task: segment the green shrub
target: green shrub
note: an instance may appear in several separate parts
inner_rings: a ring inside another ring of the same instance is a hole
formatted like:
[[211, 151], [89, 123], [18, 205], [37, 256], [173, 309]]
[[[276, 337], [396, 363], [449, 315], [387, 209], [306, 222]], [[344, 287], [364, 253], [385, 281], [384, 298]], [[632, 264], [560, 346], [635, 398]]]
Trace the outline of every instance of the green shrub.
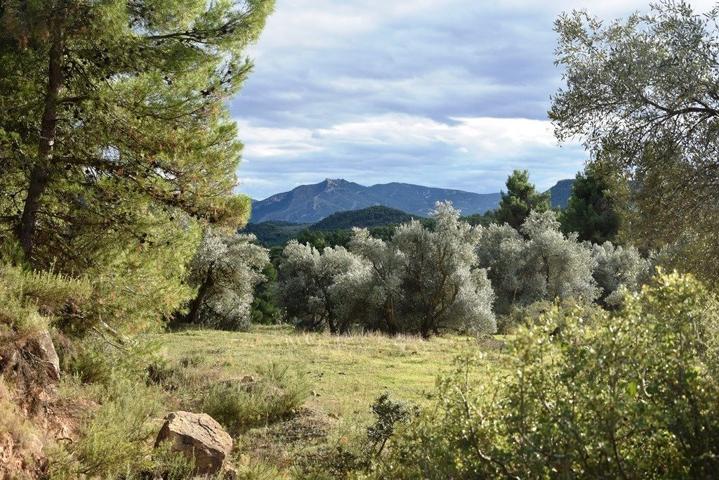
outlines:
[[247, 428], [266, 424], [291, 415], [300, 407], [306, 398], [308, 393], [306, 385], [303, 379], [290, 375], [287, 367], [281, 367], [273, 363], [262, 372], [263, 376], [259, 380], [237, 381], [227, 381], [216, 384], [210, 387], [202, 400], [202, 410], [214, 418], [230, 431], [237, 432]]
[[157, 365], [164, 362], [154, 355], [156, 347], [155, 343], [136, 341], [127, 341], [121, 345], [109, 342], [101, 336], [93, 335], [81, 340], [77, 340], [71, 344], [71, 348], [61, 354], [61, 368], [68, 374], [78, 379], [85, 384], [97, 384], [109, 387], [118, 379], [132, 381], [139, 383], [153, 383], [150, 377], [151, 370], [148, 366], [148, 357], [150, 365]]
[[717, 343], [719, 308], [718, 299], [690, 276], [658, 275], [653, 286], [644, 288], [640, 295], [629, 296], [623, 309], [613, 314], [577, 308], [564, 313], [555, 307], [534, 326], [519, 331], [512, 347], [513, 361], [507, 377], [484, 383], [469, 380], [474, 361], [462, 361], [456, 373], [440, 383], [438, 406], [410, 424], [392, 450], [389, 458], [378, 466], [380, 478], [410, 479], [541, 478], [710, 479], [719, 471], [719, 350]]
[[4, 441], [10, 441], [13, 450], [8, 450], [6, 460], [10, 457], [20, 458], [29, 465], [36, 460], [34, 456], [39, 454], [43, 445], [42, 436], [35, 425], [29, 421], [27, 417], [13, 401], [13, 395], [0, 376], [0, 432], [2, 432]]
[[394, 433], [396, 425], [407, 422], [412, 413], [412, 409], [406, 403], [392, 400], [387, 393], [382, 393], [371, 407], [372, 411], [376, 418], [375, 423], [368, 427], [367, 432], [367, 437], [369, 441], [371, 451], [376, 455], [380, 455], [387, 443]]
[[157, 426], [150, 420], [160, 412], [159, 398], [156, 391], [129, 380], [115, 377], [114, 382], [98, 395], [99, 406], [93, 411], [88, 413], [88, 418], [77, 441], [67, 444], [63, 444], [51, 453], [49, 465], [51, 479], [73, 479], [85, 476], [92, 478], [116, 478], [144, 471], [153, 466], [149, 459], [152, 447], [151, 438], [157, 433]]
[[287, 478], [282, 476], [278, 470], [273, 466], [257, 462], [259, 463], [253, 463], [249, 465], [243, 465], [237, 468], [236, 480], [277, 480], [281, 478]]
[[163, 442], [152, 452], [152, 468], [153, 478], [161, 478], [165, 480], [183, 480], [193, 478], [193, 474], [195, 470], [195, 464], [194, 459], [186, 457], [184, 454], [174, 451], [170, 442]]
[[69, 306], [85, 302], [90, 296], [91, 288], [88, 282], [49, 272], [35, 272], [4, 264], [0, 264], [0, 336], [7, 337], [11, 335], [23, 336], [47, 329], [50, 322], [60, 320], [67, 314]]

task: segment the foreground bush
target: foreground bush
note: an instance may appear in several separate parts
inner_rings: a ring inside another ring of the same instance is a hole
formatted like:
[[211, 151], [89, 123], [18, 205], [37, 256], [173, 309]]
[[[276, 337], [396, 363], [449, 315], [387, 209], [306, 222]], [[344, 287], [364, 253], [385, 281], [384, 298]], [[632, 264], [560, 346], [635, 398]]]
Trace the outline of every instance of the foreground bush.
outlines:
[[612, 315], [596, 310], [590, 314], [581, 309], [563, 313], [556, 309], [546, 315], [540, 323], [519, 333], [514, 345], [509, 377], [493, 382], [478, 383], [474, 379], [471, 360], [462, 364], [455, 375], [441, 382], [439, 408], [412, 423], [397, 442], [389, 458], [379, 468], [381, 478], [473, 479], [478, 478], [609, 478], [714, 479], [719, 466], [719, 350], [717, 340], [719, 309], [718, 299], [692, 278], [674, 274], [658, 276], [653, 287], [645, 287], [641, 294], [629, 297], [621, 311]]
[[58, 275], [48, 272], [33, 272], [25, 271], [20, 268], [5, 264], [0, 264], [0, 340], [8, 340], [12, 337], [17, 336], [29, 335], [48, 328], [49, 323], [53, 321], [60, 323], [68, 316], [68, 306], [84, 302], [91, 296], [91, 286], [87, 281], [75, 279], [62, 275]]

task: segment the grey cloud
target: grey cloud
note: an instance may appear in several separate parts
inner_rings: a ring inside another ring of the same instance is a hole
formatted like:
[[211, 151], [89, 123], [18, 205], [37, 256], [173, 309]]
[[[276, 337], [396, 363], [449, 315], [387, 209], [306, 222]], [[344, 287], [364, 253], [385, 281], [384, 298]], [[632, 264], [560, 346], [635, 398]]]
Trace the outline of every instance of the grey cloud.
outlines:
[[[434, 2], [372, 2], [368, 0], [322, 0], [312, 1], [278, 0], [278, 21], [269, 21], [267, 30], [256, 48], [256, 66], [243, 91], [229, 104], [234, 117], [253, 127], [265, 127], [278, 130], [302, 128], [310, 131], [315, 151], [294, 153], [292, 145], [274, 144], [275, 155], [261, 157], [251, 154], [256, 137], [239, 135], [247, 146], [246, 160], [238, 172], [246, 182], [239, 189], [259, 198], [303, 183], [320, 181], [325, 177], [342, 177], [364, 184], [400, 181], [483, 192], [498, 191], [512, 168], [528, 168], [537, 184], [544, 188], [562, 178], [572, 177], [587, 157], [580, 147], [530, 146], [528, 150], [502, 155], [461, 152], [461, 145], [439, 140], [428, 145], [408, 145], [404, 142], [361, 142], [323, 137], [316, 132], [346, 123], [389, 114], [413, 116], [451, 125], [454, 117], [481, 117], [545, 119], [550, 96], [560, 84], [560, 73], [553, 64], [554, 34], [551, 26], [557, 8], [539, 7], [537, 2], [519, 0], [491, 2], [472, 0], [445, 0]], [[292, 21], [301, 4], [308, 19], [315, 13], [325, 21], [336, 10], [351, 31], [305, 26], [311, 39], [304, 40]], [[353, 25], [348, 15], [362, 11], [358, 6], [372, 6], [381, 13]], [[419, 7], [401, 15], [389, 10], [415, 4]], [[298, 46], [283, 40], [284, 35], [298, 35]]]

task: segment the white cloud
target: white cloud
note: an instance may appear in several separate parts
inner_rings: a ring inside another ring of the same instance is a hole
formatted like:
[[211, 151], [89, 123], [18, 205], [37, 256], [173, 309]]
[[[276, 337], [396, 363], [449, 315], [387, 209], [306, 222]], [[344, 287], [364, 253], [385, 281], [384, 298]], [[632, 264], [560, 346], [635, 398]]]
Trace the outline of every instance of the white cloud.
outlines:
[[315, 144], [311, 130], [299, 128], [266, 128], [253, 126], [245, 121], [237, 121], [240, 135], [244, 144], [243, 155], [246, 160], [269, 157], [285, 156], [293, 156], [320, 151], [321, 147]]
[[238, 121], [240, 134], [245, 146], [245, 156], [252, 162], [253, 157], [278, 157], [295, 156], [311, 152], [329, 151], [338, 144], [363, 146], [408, 147], [425, 147], [438, 143], [449, 145], [480, 158], [487, 155], [517, 155], [537, 147], [550, 148], [557, 146], [549, 121], [515, 118], [472, 117], [451, 119], [453, 123], [444, 123], [422, 117], [398, 114], [386, 114], [338, 124], [325, 128], [310, 129], [304, 128], [269, 128], [255, 127], [244, 121]]
[[[558, 146], [546, 117], [550, 96], [560, 85], [559, 70], [553, 65], [556, 37], [552, 30], [552, 22], [561, 11], [581, 9], [610, 20], [637, 11], [648, 11], [650, 0], [313, 0], [278, 0], [276, 10], [252, 53], [257, 65], [241, 94], [231, 104], [233, 115], [238, 116], [240, 137], [245, 144], [244, 163], [239, 172], [244, 190], [257, 198], [328, 177], [342, 177], [365, 184], [399, 181], [479, 191], [497, 191], [512, 168], [528, 168], [534, 181], [543, 189], [558, 179], [572, 177], [587, 155], [578, 145]], [[690, 0], [699, 13], [715, 6], [716, 0]]]
[[[465, 189], [481, 192], [497, 191], [509, 172], [515, 168], [528, 168], [541, 189], [549, 186], [559, 179], [571, 176], [580, 168], [586, 156], [577, 144], [561, 149], [555, 140], [550, 121], [516, 118], [470, 117], [454, 118], [448, 124], [423, 117], [397, 114], [389, 114], [363, 118], [323, 128], [257, 128], [246, 122], [239, 122], [240, 135], [246, 146], [245, 163], [240, 171], [245, 191], [260, 198], [302, 183], [313, 183], [327, 177], [342, 177], [365, 184], [399, 181], [435, 186]], [[258, 179], [268, 179], [276, 185], [274, 189], [267, 183], [260, 183]]]

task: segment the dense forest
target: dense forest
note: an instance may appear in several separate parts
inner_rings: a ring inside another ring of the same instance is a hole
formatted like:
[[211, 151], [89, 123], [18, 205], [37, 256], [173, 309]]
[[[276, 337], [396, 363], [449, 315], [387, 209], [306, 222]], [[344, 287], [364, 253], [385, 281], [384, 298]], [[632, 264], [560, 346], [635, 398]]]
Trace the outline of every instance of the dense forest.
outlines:
[[700, 16], [683, 2], [667, 1], [607, 24], [585, 12], [564, 13], [555, 20], [557, 62], [563, 86], [552, 94], [549, 115], [559, 142], [580, 138], [590, 160], [567, 188], [566, 208], [559, 208], [533, 184], [531, 171], [516, 169], [507, 178], [497, 209], [464, 217], [450, 199], [436, 202], [429, 218], [379, 206], [331, 215], [318, 223], [263, 225], [264, 246], [247, 226], [253, 202], [235, 191], [243, 144], [226, 102], [240, 91], [254, 64], [246, 57], [275, 7], [273, 0], [167, 1], [0, 0], [0, 478], [61, 479], [229, 478], [246, 479], [645, 479], [712, 479], [719, 470], [719, 156], [719, 73], [719, 9]]

